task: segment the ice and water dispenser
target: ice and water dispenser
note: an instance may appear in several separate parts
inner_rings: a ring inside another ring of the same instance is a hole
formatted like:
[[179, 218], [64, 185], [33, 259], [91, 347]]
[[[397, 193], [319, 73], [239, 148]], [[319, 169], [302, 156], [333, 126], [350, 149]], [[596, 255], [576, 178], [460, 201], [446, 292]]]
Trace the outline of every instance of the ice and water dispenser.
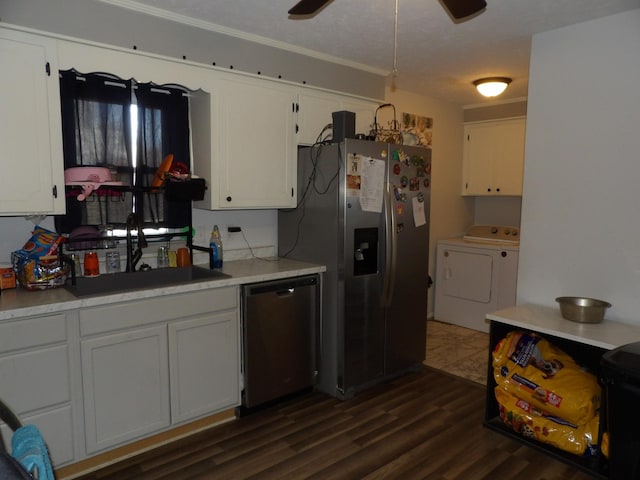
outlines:
[[354, 276], [376, 274], [378, 269], [378, 228], [359, 228], [354, 230]]

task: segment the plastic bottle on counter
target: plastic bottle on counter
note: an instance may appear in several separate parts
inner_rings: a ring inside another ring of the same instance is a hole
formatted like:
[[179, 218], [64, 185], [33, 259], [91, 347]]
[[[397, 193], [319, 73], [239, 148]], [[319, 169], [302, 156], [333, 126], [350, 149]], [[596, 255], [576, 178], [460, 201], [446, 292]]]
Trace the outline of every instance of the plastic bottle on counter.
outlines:
[[217, 225], [214, 225], [213, 230], [211, 234], [210, 242], [209, 246], [211, 250], [210, 257], [210, 268], [214, 269], [215, 268], [217, 269], [222, 268], [223, 262], [223, 247], [221, 238], [219, 230]]

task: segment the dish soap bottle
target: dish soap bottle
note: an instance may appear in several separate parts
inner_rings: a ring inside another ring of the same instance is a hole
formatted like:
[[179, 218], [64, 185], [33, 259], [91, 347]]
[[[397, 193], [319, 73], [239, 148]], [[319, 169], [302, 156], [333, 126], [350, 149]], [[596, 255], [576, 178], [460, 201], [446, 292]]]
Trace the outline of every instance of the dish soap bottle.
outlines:
[[223, 247], [221, 238], [219, 230], [217, 225], [214, 225], [213, 230], [211, 234], [210, 242], [209, 246], [211, 250], [210, 257], [210, 269], [218, 268], [222, 268], [223, 262]]

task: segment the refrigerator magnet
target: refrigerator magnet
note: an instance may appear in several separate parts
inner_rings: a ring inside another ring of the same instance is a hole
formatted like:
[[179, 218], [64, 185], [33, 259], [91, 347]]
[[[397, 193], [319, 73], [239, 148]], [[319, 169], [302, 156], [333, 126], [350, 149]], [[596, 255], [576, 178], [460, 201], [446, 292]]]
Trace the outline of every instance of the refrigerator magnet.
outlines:
[[397, 217], [398, 216], [402, 216], [404, 212], [404, 204], [400, 203], [399, 202], [396, 206]]
[[429, 188], [430, 186], [430, 178], [425, 178], [423, 182], [423, 184], [425, 188]]
[[399, 175], [401, 172], [401, 168], [400, 164], [396, 163], [393, 167], [393, 172], [395, 175]]
[[409, 180], [407, 176], [402, 176], [401, 179], [401, 186], [404, 188], [406, 188], [409, 182]]

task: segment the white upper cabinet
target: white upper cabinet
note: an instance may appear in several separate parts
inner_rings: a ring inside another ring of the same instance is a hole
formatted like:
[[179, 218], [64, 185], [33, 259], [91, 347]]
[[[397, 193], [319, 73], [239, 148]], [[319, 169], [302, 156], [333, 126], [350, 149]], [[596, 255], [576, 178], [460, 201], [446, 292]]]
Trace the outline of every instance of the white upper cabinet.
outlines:
[[472, 196], [522, 196], [525, 135], [525, 118], [472, 123], [465, 124], [464, 133], [463, 177], [462, 188], [462, 194]]
[[356, 113], [356, 124], [355, 133], [368, 135], [373, 128], [375, 114], [376, 110], [382, 102], [377, 102], [346, 97], [341, 103], [341, 110], [350, 111]]
[[0, 142], [2, 149], [4, 171], [0, 178], [0, 215], [53, 214], [64, 213], [64, 177], [58, 72], [55, 40], [40, 36], [0, 28], [0, 63], [2, 70], [0, 77]]
[[191, 90], [192, 171], [209, 182], [204, 200], [193, 203], [195, 207], [212, 210], [231, 209], [267, 209], [296, 207], [297, 197], [297, 145], [313, 145], [325, 126], [332, 123], [332, 112], [347, 110], [356, 113], [356, 133], [369, 134], [378, 103], [374, 101], [250, 75], [115, 47], [0, 29], [0, 61], [3, 68], [0, 99], [2, 103], [0, 137], [4, 158], [11, 163], [10, 173], [0, 177], [0, 215], [16, 215], [42, 213], [64, 213], [64, 171], [58, 71], [74, 68], [81, 72], [108, 72], [121, 77], [164, 84], [178, 83]]
[[235, 75], [226, 75], [215, 82], [211, 136], [211, 155], [194, 155], [195, 173], [209, 180], [209, 189], [203, 201], [196, 203], [196, 207], [212, 209], [282, 208], [294, 207], [296, 203], [296, 163], [295, 124], [294, 119], [296, 96], [290, 89], [271, 81]]
[[297, 108], [297, 143], [301, 145], [312, 145], [318, 140], [332, 135], [332, 129], [328, 128], [325, 133], [324, 128], [333, 123], [332, 113], [339, 111], [349, 111], [355, 113], [356, 117], [355, 133], [369, 134], [374, 120], [375, 111], [379, 104], [376, 102], [343, 96], [309, 89], [299, 94]]

